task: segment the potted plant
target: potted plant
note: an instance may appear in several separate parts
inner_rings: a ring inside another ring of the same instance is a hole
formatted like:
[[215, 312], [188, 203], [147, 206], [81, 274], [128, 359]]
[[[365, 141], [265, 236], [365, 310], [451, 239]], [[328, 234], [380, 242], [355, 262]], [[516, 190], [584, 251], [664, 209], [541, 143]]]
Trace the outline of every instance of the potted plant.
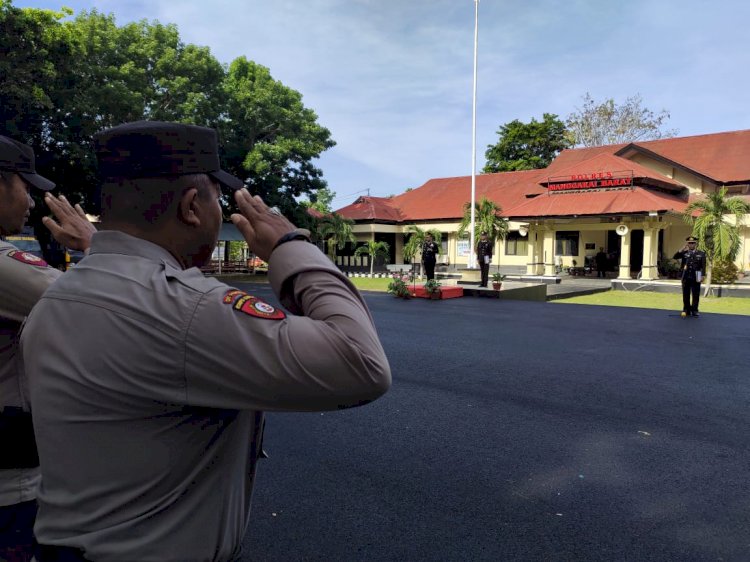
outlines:
[[493, 290], [498, 291], [500, 290], [502, 286], [502, 282], [505, 278], [506, 276], [498, 272], [492, 274], [492, 284]]
[[431, 299], [436, 300], [441, 299], [441, 288], [440, 290], [441, 283], [434, 279], [429, 279], [424, 285], [425, 292], [429, 295]]
[[393, 273], [392, 279], [387, 288], [388, 292], [396, 297], [407, 299], [411, 296], [407, 283], [409, 281], [409, 277], [402, 273]]

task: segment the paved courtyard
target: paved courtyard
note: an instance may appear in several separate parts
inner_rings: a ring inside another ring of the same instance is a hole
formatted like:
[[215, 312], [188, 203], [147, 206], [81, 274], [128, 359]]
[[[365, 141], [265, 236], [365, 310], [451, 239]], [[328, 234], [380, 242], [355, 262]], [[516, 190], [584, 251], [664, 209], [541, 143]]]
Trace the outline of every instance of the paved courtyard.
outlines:
[[[342, 412], [269, 415], [265, 445], [270, 457], [260, 464], [244, 560], [394, 561], [399, 560], [544, 560], [587, 561], [648, 560], [658, 561], [749, 560], [750, 556], [750, 323], [747, 317], [704, 314], [700, 319], [680, 319], [676, 312], [465, 298], [446, 301], [398, 300], [386, 294], [366, 294], [392, 367], [394, 386], [383, 399], [362, 408]], [[269, 286], [247, 286], [251, 292], [273, 301]]]

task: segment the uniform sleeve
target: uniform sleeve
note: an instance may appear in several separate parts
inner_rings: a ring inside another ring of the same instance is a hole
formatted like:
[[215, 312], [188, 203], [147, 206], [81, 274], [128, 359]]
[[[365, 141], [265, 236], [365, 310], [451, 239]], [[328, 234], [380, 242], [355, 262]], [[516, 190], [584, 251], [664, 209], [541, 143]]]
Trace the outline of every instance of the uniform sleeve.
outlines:
[[187, 403], [195, 405], [242, 409], [311, 411], [338, 409], [360, 405], [376, 399], [388, 390], [391, 382], [390, 368], [369, 312], [360, 294], [319, 249], [306, 242], [289, 242], [274, 250], [269, 263], [269, 281], [281, 301], [294, 314], [289, 315], [240, 292], [232, 292], [229, 287], [216, 288], [205, 294], [197, 306], [189, 327], [185, 344], [185, 377]]
[[45, 265], [36, 265], [25, 262], [10, 256], [24, 253], [13, 249], [4, 248], [0, 253], [0, 281], [2, 285], [2, 292], [0, 296], [0, 317], [16, 321], [23, 321], [48, 287], [62, 272]]
[[683, 259], [684, 253], [683, 251], [679, 251], [675, 253], [672, 259], [679, 260]]

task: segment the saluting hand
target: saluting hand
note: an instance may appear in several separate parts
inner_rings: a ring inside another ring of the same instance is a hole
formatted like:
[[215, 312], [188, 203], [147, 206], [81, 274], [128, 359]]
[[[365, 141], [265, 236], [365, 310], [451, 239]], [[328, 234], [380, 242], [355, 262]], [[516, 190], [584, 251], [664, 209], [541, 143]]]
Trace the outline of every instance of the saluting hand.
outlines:
[[86, 214], [78, 203], [73, 208], [63, 194], [56, 197], [47, 192], [44, 198], [45, 202], [59, 223], [50, 217], [43, 217], [42, 222], [50, 231], [55, 240], [65, 247], [76, 250], [85, 251], [90, 247], [91, 238], [96, 229], [94, 225], [86, 218]]
[[232, 221], [246, 240], [251, 250], [264, 261], [268, 261], [275, 245], [284, 235], [297, 229], [293, 224], [277, 211], [267, 206], [259, 196], [251, 196], [247, 189], [235, 190], [235, 198], [241, 213], [236, 213], [231, 216]]

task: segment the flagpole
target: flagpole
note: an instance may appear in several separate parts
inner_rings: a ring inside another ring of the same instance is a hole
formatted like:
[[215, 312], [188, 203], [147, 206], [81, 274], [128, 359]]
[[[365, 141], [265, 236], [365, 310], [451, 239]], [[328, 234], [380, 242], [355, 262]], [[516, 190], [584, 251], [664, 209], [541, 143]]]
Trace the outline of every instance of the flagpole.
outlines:
[[476, 267], [475, 250], [475, 210], [476, 186], [476, 109], [477, 87], [477, 62], [478, 40], [478, 6], [479, 0], [474, 0], [475, 6], [474, 58], [473, 59], [473, 86], [472, 109], [472, 133], [471, 196], [470, 245], [468, 269], [473, 269]]

